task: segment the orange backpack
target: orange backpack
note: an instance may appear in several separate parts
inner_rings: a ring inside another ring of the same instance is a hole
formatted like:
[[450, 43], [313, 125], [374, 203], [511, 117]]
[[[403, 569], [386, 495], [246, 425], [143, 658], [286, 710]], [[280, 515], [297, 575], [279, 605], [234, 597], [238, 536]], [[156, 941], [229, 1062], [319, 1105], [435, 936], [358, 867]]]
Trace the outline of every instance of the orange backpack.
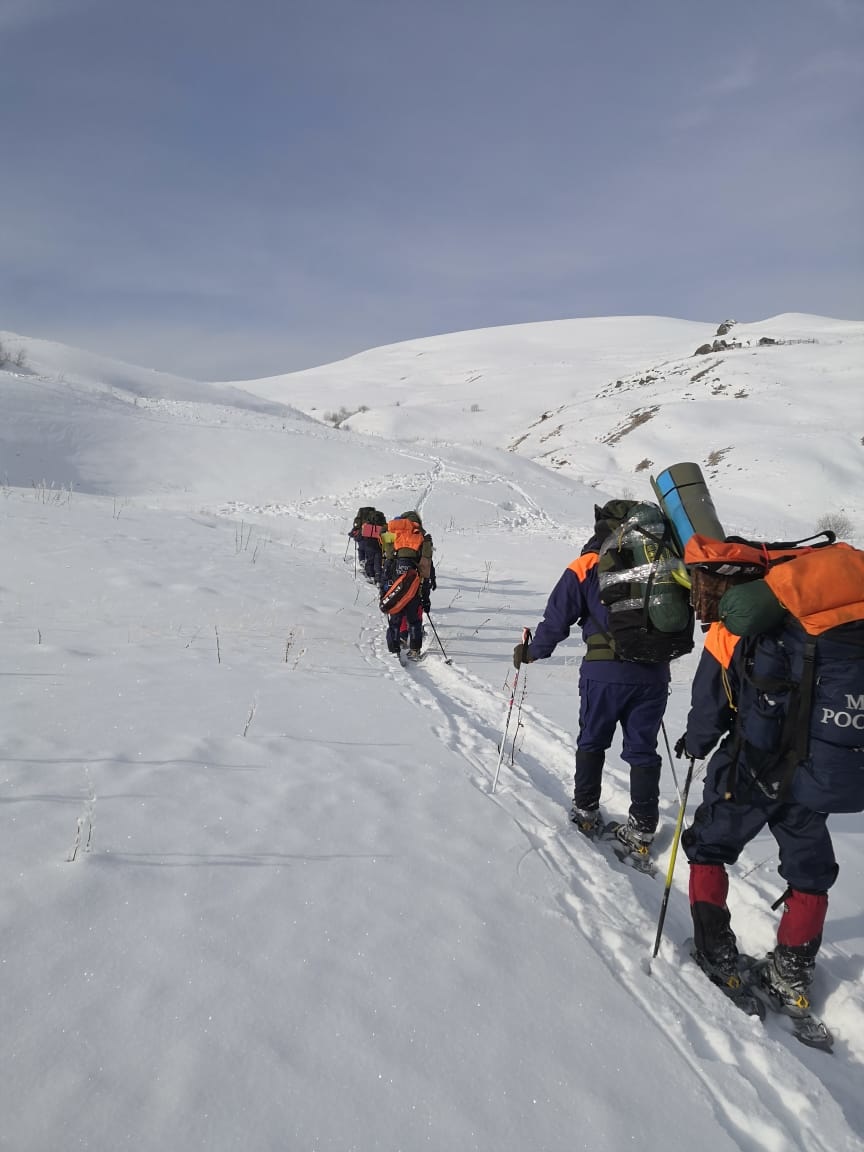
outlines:
[[393, 548], [397, 556], [406, 554], [410, 552], [414, 554], [413, 558], [419, 559], [425, 536], [424, 532], [413, 520], [406, 518], [401, 518], [390, 521], [387, 526], [388, 530], [394, 535]]

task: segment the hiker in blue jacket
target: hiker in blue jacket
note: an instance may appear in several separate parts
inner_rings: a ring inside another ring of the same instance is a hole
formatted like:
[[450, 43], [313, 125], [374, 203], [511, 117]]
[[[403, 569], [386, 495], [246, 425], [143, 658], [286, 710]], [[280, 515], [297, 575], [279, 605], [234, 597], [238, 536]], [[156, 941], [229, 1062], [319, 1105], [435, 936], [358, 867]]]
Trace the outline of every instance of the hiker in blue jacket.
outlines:
[[613, 651], [607, 610], [601, 600], [597, 568], [602, 541], [609, 535], [611, 523], [619, 523], [634, 501], [612, 501], [603, 507], [595, 507], [596, 529], [579, 557], [568, 566], [548, 599], [544, 615], [525, 654], [521, 641], [514, 650], [514, 666], [549, 657], [559, 643], [567, 639], [574, 624], [580, 626], [587, 650], [580, 667], [579, 684], [580, 706], [575, 762], [574, 793], [570, 819], [587, 837], [597, 836], [604, 826], [599, 807], [605, 755], [612, 743], [616, 728], [620, 724], [623, 738], [622, 757], [630, 766], [630, 803], [628, 819], [617, 830], [618, 838], [630, 849], [644, 852], [653, 839], [659, 819], [659, 783], [662, 759], [657, 752], [657, 740], [666, 707], [670, 677], [669, 661], [650, 663], [620, 660]]

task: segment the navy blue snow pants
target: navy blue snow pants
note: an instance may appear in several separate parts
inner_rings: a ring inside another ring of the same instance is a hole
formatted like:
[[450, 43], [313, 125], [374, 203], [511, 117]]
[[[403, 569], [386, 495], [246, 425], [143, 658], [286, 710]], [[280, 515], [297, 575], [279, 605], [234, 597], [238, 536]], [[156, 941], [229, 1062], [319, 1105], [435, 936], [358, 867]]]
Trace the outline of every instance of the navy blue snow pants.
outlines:
[[630, 813], [646, 828], [655, 829], [659, 814], [659, 786], [661, 759], [657, 752], [657, 741], [668, 698], [668, 683], [664, 681], [632, 684], [612, 682], [585, 676], [584, 664], [580, 673], [580, 707], [574, 783], [574, 803], [581, 808], [593, 808], [599, 805], [605, 753], [611, 746], [616, 728], [620, 723], [623, 738], [622, 757], [630, 766]]
[[377, 539], [360, 537], [358, 541], [358, 558], [364, 570], [366, 577], [380, 583], [381, 579], [382, 557], [381, 548]]
[[682, 846], [690, 863], [726, 865], [735, 863], [744, 847], [767, 825], [779, 847], [779, 874], [791, 888], [805, 892], [825, 892], [834, 884], [838, 871], [825, 813], [816, 812], [794, 802], [779, 802], [768, 798], [758, 788], [739, 777], [736, 783], [734, 800], [725, 799], [729, 777], [730, 756], [722, 745], [709, 760], [701, 805], [697, 808], [692, 825], [682, 834]]
[[386, 636], [388, 650], [392, 653], [398, 653], [400, 649], [400, 636], [403, 620], [407, 621], [409, 647], [415, 651], [420, 651], [423, 639], [422, 606], [420, 597], [416, 596], [406, 607], [402, 612], [390, 616]]

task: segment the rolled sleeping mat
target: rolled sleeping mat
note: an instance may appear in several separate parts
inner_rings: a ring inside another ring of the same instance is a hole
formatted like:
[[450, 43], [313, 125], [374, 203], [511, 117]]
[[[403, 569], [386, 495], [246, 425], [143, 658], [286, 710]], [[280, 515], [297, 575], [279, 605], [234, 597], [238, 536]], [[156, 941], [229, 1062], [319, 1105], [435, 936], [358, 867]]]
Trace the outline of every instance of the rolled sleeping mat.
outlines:
[[658, 501], [667, 519], [671, 522], [678, 546], [682, 553], [687, 542], [693, 534], [697, 534], [721, 541], [726, 539], [726, 534], [719, 520], [708, 488], [698, 463], [685, 462], [674, 465], [660, 473], [657, 478], [651, 477], [651, 484]]

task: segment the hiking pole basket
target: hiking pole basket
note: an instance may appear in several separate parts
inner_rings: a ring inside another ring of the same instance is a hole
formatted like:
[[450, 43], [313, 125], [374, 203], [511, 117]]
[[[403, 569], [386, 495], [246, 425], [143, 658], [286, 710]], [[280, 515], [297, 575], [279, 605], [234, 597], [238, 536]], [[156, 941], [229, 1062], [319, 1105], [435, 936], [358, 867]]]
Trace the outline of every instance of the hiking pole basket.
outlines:
[[655, 940], [652, 955], [655, 959], [658, 953], [666, 914], [683, 823], [686, 806], [694, 770], [695, 758], [691, 757], [686, 777], [677, 820], [668, 869]]
[[[511, 690], [511, 694], [504, 729], [500, 743], [498, 760], [491, 791], [493, 795], [496, 789], [501, 765], [503, 758], [506, 741], [522, 664], [516, 670]], [[523, 661], [527, 653], [531, 638], [531, 633], [529, 629], [525, 628], [522, 635]]]

